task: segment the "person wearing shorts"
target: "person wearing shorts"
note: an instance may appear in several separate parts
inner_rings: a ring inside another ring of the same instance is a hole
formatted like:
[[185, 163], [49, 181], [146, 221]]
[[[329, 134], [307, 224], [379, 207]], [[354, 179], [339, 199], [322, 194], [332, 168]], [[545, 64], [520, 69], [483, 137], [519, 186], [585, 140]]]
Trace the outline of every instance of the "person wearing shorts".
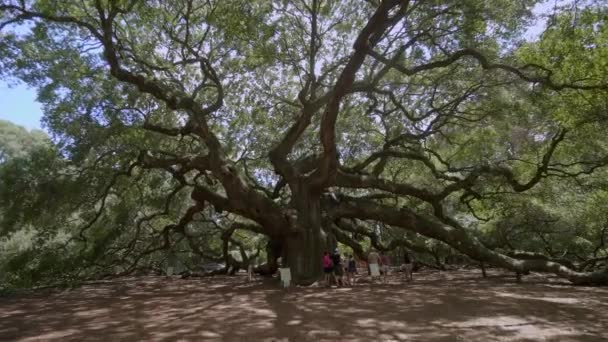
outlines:
[[333, 270], [336, 281], [337, 286], [343, 286], [344, 284], [343, 279], [344, 271], [339, 250], [336, 248], [331, 256], [331, 257], [333, 264]]
[[333, 263], [327, 251], [325, 251], [322, 260], [324, 272], [324, 276], [325, 280], [327, 286], [331, 286], [331, 278], [333, 275]]
[[355, 282], [355, 275], [357, 271], [356, 264], [356, 262], [353, 256], [354, 255], [349, 255], [346, 264], [347, 262], [346, 272], [347, 270], [347, 279], [349, 286], [353, 286]]
[[401, 271], [403, 272], [405, 280], [409, 282], [413, 280], [412, 274], [413, 266], [413, 259], [407, 251], [404, 254], [404, 262], [401, 266]]
[[381, 269], [383, 277], [383, 283], [387, 283], [389, 270], [390, 261], [388, 256], [382, 252], [380, 252], [380, 259]]
[[379, 260], [380, 258], [378, 254], [372, 249], [368, 256], [368, 262], [370, 274], [370, 277], [372, 282], [375, 277], [380, 277], [379, 268]]

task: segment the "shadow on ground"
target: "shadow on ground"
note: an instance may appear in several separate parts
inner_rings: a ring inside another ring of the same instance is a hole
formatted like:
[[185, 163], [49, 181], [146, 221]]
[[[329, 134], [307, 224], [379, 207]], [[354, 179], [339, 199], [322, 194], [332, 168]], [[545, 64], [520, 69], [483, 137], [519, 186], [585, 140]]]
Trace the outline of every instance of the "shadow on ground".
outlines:
[[525, 284], [515, 284], [512, 278], [495, 273], [485, 280], [476, 272], [461, 271], [446, 273], [429, 272], [417, 275], [415, 282], [406, 285], [394, 276], [387, 285], [373, 284], [363, 280], [353, 288], [295, 288], [280, 290], [275, 282], [259, 280], [248, 284], [243, 276], [180, 280], [155, 277], [126, 278], [105, 282], [98, 282], [70, 290], [0, 298], [0, 340], [35, 341], [83, 341], [87, 340], [119, 341], [141, 340], [152, 341], [199, 340], [210, 341], [402, 341], [608, 341], [608, 289], [568, 286], [547, 278], [529, 277]]

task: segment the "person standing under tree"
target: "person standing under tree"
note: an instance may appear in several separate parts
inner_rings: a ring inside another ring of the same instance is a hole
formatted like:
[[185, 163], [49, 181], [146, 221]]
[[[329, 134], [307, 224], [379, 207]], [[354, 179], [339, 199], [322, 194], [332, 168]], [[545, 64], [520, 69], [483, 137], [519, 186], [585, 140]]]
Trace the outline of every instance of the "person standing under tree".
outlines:
[[343, 266], [341, 261], [341, 257], [338, 250], [337, 247], [331, 257], [333, 264], [333, 268], [334, 274], [336, 281], [337, 286], [343, 286], [344, 284], [343, 278], [344, 272]]
[[388, 278], [386, 277], [388, 277], [390, 262], [388, 255], [381, 251], [380, 254], [380, 259], [381, 269], [383, 277], [383, 283], [387, 284]]
[[254, 267], [254, 263], [253, 265], [254, 260], [249, 260], [248, 264], [247, 265], [247, 274], [248, 282], [251, 282], [253, 279]]
[[354, 255], [349, 255], [347, 261], [347, 279], [349, 286], [353, 286], [355, 282], [355, 275], [357, 271], [356, 264], [356, 262], [353, 256]]
[[323, 257], [322, 261], [323, 265], [325, 282], [328, 287], [331, 286], [331, 278], [333, 274], [333, 263], [327, 251], [325, 251]]
[[401, 266], [401, 271], [403, 272], [405, 280], [409, 282], [413, 280], [412, 274], [413, 266], [413, 258], [407, 250], [404, 253], [404, 261], [402, 265]]
[[368, 263], [370, 274], [370, 278], [372, 283], [375, 277], [380, 277], [379, 268], [379, 255], [374, 251], [376, 250], [372, 249], [368, 256]]

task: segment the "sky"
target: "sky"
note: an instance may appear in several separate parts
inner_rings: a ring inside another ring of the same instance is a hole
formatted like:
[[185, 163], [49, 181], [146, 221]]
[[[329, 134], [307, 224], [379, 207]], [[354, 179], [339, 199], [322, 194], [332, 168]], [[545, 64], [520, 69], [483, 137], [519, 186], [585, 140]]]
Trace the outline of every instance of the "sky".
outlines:
[[40, 120], [42, 116], [42, 111], [41, 106], [36, 100], [36, 93], [35, 89], [29, 89], [24, 85], [20, 85], [9, 87], [6, 82], [0, 80], [0, 119], [7, 120], [30, 129], [41, 129]]
[[[36, 90], [28, 87], [22, 84], [14, 86], [10, 86], [0, 78], [0, 120], [7, 120], [19, 125], [23, 126], [28, 129], [42, 129], [41, 123], [42, 113], [41, 105], [36, 100]], [[544, 26], [544, 20], [539, 20], [525, 35], [527, 39], [531, 40], [536, 38], [539, 34]], [[534, 12], [537, 14], [550, 12], [556, 0], [552, 0], [538, 5], [534, 8]], [[558, 3], [564, 3], [572, 0], [557, 0]]]

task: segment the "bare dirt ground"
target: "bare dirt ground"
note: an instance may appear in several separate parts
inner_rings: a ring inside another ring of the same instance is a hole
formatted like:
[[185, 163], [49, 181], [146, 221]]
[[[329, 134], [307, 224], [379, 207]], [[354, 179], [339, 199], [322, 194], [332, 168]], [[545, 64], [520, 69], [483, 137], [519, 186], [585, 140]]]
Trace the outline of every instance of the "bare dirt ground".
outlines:
[[75, 289], [38, 292], [0, 298], [0, 340], [39, 341], [319, 341], [608, 341], [608, 288], [571, 287], [553, 279], [533, 275], [525, 278], [523, 284], [515, 284], [513, 276], [491, 272], [489, 278], [483, 279], [478, 271], [416, 273], [414, 283], [404, 284], [395, 274], [387, 285], [371, 284], [364, 278], [355, 287], [337, 288], [318, 287], [279, 289], [276, 280], [257, 280], [248, 284], [243, 276], [186, 279], [154, 277], [125, 278], [104, 282], [91, 283]]

